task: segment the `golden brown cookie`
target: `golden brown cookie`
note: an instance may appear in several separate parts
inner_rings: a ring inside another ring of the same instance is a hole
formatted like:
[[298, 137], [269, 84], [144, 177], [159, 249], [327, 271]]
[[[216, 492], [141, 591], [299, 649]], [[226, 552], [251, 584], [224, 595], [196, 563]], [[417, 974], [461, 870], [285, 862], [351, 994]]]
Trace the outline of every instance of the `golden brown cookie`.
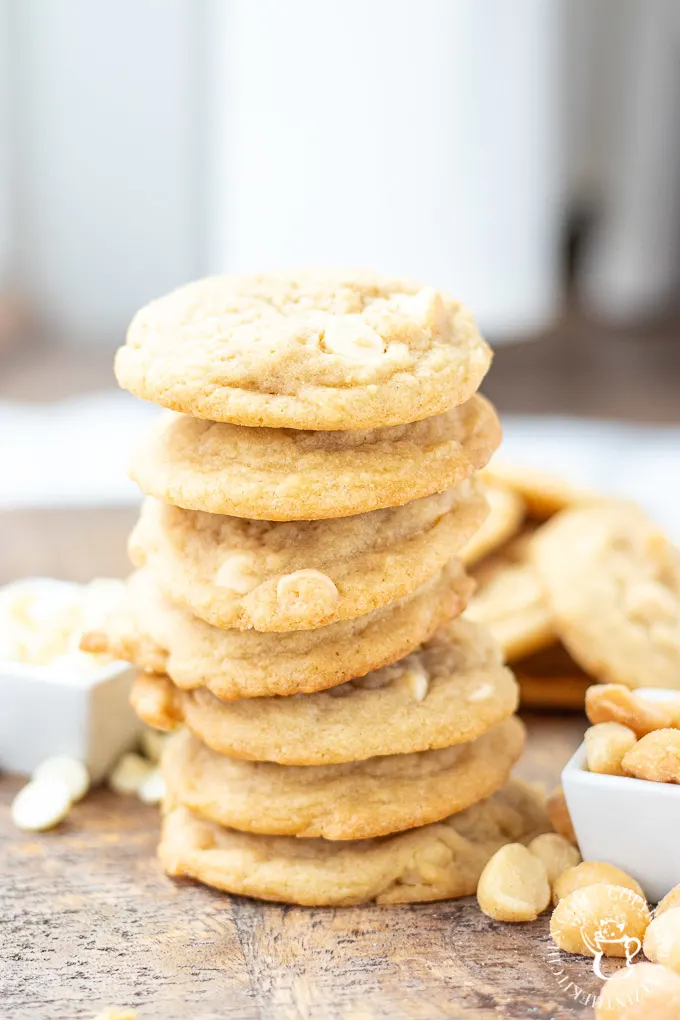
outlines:
[[319, 430], [371, 428], [409, 422], [433, 416], [467, 400], [477, 390], [490, 364], [492, 353], [480, 335], [469, 311], [448, 295], [410, 281], [394, 279], [363, 271], [298, 271], [265, 275], [212, 277], [188, 284], [140, 309], [129, 328], [126, 345], [117, 352], [115, 370], [119, 383], [139, 397], [200, 418], [246, 425]]
[[511, 672], [501, 665], [500, 651], [485, 630], [462, 618], [444, 625], [426, 644], [399, 662], [326, 691], [282, 697], [264, 697], [222, 702], [207, 690], [181, 691], [166, 677], [140, 674], [133, 683], [132, 702], [139, 716], [151, 726], [170, 731], [183, 723], [214, 751], [234, 757], [293, 765], [319, 765], [355, 761], [378, 755], [411, 753], [472, 741], [513, 713], [517, 706], [517, 688]]
[[486, 519], [458, 555], [464, 564], [469, 567], [476, 564], [511, 540], [520, 529], [525, 513], [525, 507], [521, 498], [511, 489], [493, 485], [485, 485], [484, 492], [490, 509]]
[[515, 661], [512, 667], [519, 685], [522, 708], [528, 708], [577, 711], [583, 712], [586, 692], [593, 682], [592, 678], [582, 671], [561, 643], [558, 642], [532, 655]]
[[467, 617], [486, 626], [501, 647], [506, 661], [513, 663], [555, 643], [557, 638], [549, 606], [536, 570], [528, 558], [528, 550], [534, 531], [526, 524], [519, 536], [478, 564], [472, 572], [477, 588], [467, 610]]
[[431, 823], [461, 810], [491, 795], [506, 782], [511, 768], [523, 750], [524, 727], [517, 717], [510, 717], [471, 743], [411, 754], [394, 754], [334, 765], [312, 766], [292, 766], [230, 758], [210, 750], [185, 729], [170, 738], [163, 753], [162, 770], [171, 799], [204, 817], [225, 826], [254, 833], [343, 840], [371, 838]]
[[580, 503], [597, 501], [600, 497], [593, 493], [577, 488], [558, 476], [539, 469], [507, 463], [495, 456], [491, 463], [484, 469], [483, 479], [491, 485], [503, 486], [512, 490], [522, 499], [530, 516], [541, 521], [545, 520], [564, 509]]
[[487, 504], [471, 479], [452, 489], [397, 507], [346, 518], [316, 522], [263, 522], [187, 510], [148, 500], [129, 543], [130, 557], [136, 566], [148, 565], [161, 589], [170, 599], [215, 627], [280, 631], [309, 629], [362, 616], [411, 593], [442, 569], [484, 520]]
[[537, 533], [532, 543], [533, 559], [547, 595], [559, 635], [574, 659], [596, 679], [638, 687], [680, 688], [680, 554], [639, 509], [629, 503], [609, 503], [576, 508], [562, 513]]
[[317, 691], [339, 684], [399, 659], [429, 639], [442, 624], [460, 613], [465, 606], [471, 583], [459, 563], [453, 559], [443, 570], [414, 593], [366, 616], [313, 630], [282, 634], [217, 629], [176, 607], [161, 594], [147, 570], [137, 572], [129, 581], [129, 602], [127, 610], [109, 619], [104, 632], [88, 635], [82, 645], [88, 651], [107, 651], [148, 671], [168, 674], [178, 686], [189, 690], [205, 686], [223, 700]]
[[200, 818], [185, 808], [169, 805], [164, 821], [159, 856], [165, 871], [172, 876], [193, 878], [224, 891], [269, 900], [311, 906], [345, 906], [374, 902], [385, 904], [431, 901], [473, 895], [480, 875], [489, 858], [506, 842], [528, 842], [537, 835], [550, 829], [542, 799], [531, 787], [513, 780], [491, 797], [443, 821], [392, 836], [355, 842], [342, 842], [253, 835], [226, 828]]
[[132, 455], [131, 476], [145, 493], [186, 509], [271, 521], [314, 520], [348, 516], [406, 503], [459, 484], [484, 465], [500, 442], [501, 430], [494, 408], [478, 394], [463, 405], [435, 417], [408, 425], [362, 431], [309, 432], [288, 429], [248, 428], [167, 413], [159, 416]]

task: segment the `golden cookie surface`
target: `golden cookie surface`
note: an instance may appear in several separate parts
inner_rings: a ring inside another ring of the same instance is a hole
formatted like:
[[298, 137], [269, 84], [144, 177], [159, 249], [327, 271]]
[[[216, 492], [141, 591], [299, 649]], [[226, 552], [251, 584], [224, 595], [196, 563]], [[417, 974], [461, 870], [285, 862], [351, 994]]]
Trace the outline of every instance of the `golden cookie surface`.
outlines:
[[558, 515], [537, 534], [532, 543], [533, 560], [545, 590], [560, 638], [576, 662], [596, 679], [638, 687], [680, 688], [680, 554], [641, 510], [631, 504], [614, 502], [575, 508]]
[[587, 503], [600, 500], [597, 495], [574, 486], [560, 477], [542, 469], [507, 463], [501, 457], [495, 457], [485, 469], [483, 475], [485, 481], [492, 485], [504, 486], [517, 494], [523, 501], [530, 516], [540, 521], [546, 520], [562, 510], [583, 502]]
[[194, 617], [165, 599], [147, 570], [138, 571], [128, 582], [128, 607], [110, 619], [103, 631], [87, 636], [83, 646], [94, 651], [107, 651], [152, 673], [167, 673], [180, 688], [191, 689], [205, 686], [217, 696], [226, 700], [324, 690], [400, 659], [428, 640], [442, 624], [462, 612], [472, 585], [459, 563], [452, 559], [441, 572], [409, 596], [365, 616], [312, 630], [280, 634], [218, 629]]
[[506, 842], [526, 842], [550, 828], [541, 797], [528, 785], [512, 780], [492, 797], [442, 821], [392, 836], [354, 842], [255, 835], [228, 829], [200, 818], [183, 807], [169, 805], [163, 824], [159, 856], [165, 871], [172, 876], [189, 877], [228, 892], [272, 901], [312, 906], [346, 906], [367, 903], [392, 904], [450, 899], [474, 894], [480, 874], [490, 857]]
[[143, 492], [183, 508], [269, 521], [314, 520], [347, 516], [403, 504], [459, 484], [485, 464], [500, 441], [501, 429], [495, 410], [483, 397], [476, 395], [463, 405], [429, 419], [402, 426], [354, 431], [311, 432], [288, 429], [252, 428], [206, 421], [173, 413], [160, 414], [132, 454], [131, 475]]
[[525, 505], [520, 496], [511, 489], [495, 485], [486, 484], [483, 491], [489, 506], [488, 515], [480, 527], [468, 541], [459, 555], [463, 563], [469, 567], [475, 565], [510, 541], [520, 529], [525, 513]]
[[395, 754], [339, 764], [318, 766], [292, 766], [230, 758], [212, 751], [185, 729], [170, 738], [163, 753], [162, 770], [171, 799], [204, 817], [228, 827], [261, 834], [345, 840], [373, 838], [437, 821], [488, 797], [506, 782], [511, 768], [520, 755], [524, 744], [524, 728], [519, 719], [510, 717], [471, 743], [411, 754]]
[[117, 352], [115, 369], [119, 384], [141, 398], [201, 418], [247, 425], [320, 430], [367, 428], [405, 423], [433, 416], [467, 400], [478, 388], [490, 364], [491, 354], [467, 309], [449, 296], [419, 284], [360, 271], [313, 271], [265, 275], [213, 277], [190, 283], [142, 308], [131, 322], [125, 346]]
[[511, 672], [501, 665], [500, 651], [484, 629], [461, 618], [444, 625], [426, 644], [399, 662], [323, 692], [290, 696], [220, 701], [207, 690], [181, 691], [166, 677], [139, 674], [133, 685], [132, 702], [139, 716], [151, 726], [171, 730], [183, 723], [214, 751], [234, 757], [292, 765], [319, 765], [353, 761], [380, 755], [412, 753], [472, 741], [513, 713], [517, 705], [517, 688]]
[[318, 522], [265, 522], [185, 510], [148, 499], [129, 543], [130, 557], [137, 567], [148, 565], [161, 589], [170, 599], [215, 627], [280, 631], [309, 629], [362, 616], [413, 592], [443, 568], [485, 519], [486, 503], [472, 480], [451, 489], [401, 506], [350, 517]]
[[487, 557], [471, 571], [478, 586], [468, 607], [466, 616], [488, 628], [500, 646], [507, 661], [512, 663], [554, 644], [557, 638], [551, 612], [537, 572], [529, 558], [528, 551], [534, 532], [528, 524], [521, 533], [501, 549]]

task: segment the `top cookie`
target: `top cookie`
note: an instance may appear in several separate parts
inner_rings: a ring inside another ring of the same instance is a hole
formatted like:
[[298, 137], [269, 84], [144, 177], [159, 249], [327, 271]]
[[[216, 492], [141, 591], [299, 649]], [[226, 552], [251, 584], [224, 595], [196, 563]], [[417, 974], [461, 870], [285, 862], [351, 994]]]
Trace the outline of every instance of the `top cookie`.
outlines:
[[433, 416], [467, 400], [478, 388], [489, 367], [491, 354], [467, 309], [446, 294], [411, 282], [359, 271], [310, 271], [266, 275], [213, 277], [193, 282], [147, 305], [137, 313], [129, 329], [126, 344], [117, 352], [115, 370], [119, 384], [139, 397], [200, 418], [251, 426], [288, 427], [309, 430], [362, 429], [406, 423]]

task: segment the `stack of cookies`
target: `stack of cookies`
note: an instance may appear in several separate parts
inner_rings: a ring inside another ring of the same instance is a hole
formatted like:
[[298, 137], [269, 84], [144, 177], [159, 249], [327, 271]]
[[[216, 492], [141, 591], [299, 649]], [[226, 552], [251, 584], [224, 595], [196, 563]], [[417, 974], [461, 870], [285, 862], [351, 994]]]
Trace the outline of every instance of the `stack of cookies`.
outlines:
[[473, 474], [485, 465], [501, 439], [496, 413], [476, 391], [490, 363], [490, 352], [463, 306], [433, 289], [364, 273], [330, 273], [211, 278], [187, 286], [139, 311], [116, 361], [117, 380], [136, 395], [169, 408], [141, 440], [131, 473], [148, 498], [129, 546], [137, 572], [129, 581], [127, 606], [90, 642], [142, 667], [132, 698], [140, 717], [158, 728], [178, 731], [167, 743], [163, 766], [167, 788], [160, 856], [166, 870], [236, 893], [309, 905], [428, 900], [470, 894], [486, 861], [504, 842], [530, 839], [547, 825], [537, 794], [508, 776], [523, 747], [515, 681], [484, 628], [460, 617], [473, 587], [459, 557], [485, 519], [487, 507]]
[[630, 503], [574, 489], [561, 480], [544, 473], [493, 462], [483, 473], [491, 510], [482, 528], [461, 554], [478, 585], [467, 611], [468, 617], [488, 627], [517, 675], [524, 704], [531, 707], [583, 709], [586, 691], [593, 682], [612, 682], [631, 687], [680, 688], [680, 553], [641, 509]]

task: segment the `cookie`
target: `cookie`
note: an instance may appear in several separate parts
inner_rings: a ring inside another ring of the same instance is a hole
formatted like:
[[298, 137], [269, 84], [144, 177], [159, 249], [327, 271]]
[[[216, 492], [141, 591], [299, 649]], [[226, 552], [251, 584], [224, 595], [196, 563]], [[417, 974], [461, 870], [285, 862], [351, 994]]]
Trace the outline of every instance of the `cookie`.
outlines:
[[467, 617], [486, 626], [502, 649], [506, 661], [512, 662], [551, 646], [557, 639], [552, 615], [536, 570], [528, 558], [528, 545], [534, 533], [527, 525], [518, 537], [480, 563], [472, 572], [477, 588], [467, 610]]
[[443, 623], [462, 612], [472, 585], [458, 562], [452, 559], [441, 572], [409, 596], [365, 616], [316, 629], [282, 634], [218, 629], [194, 617], [164, 598], [147, 570], [137, 572], [128, 582], [129, 602], [126, 611], [111, 617], [103, 632], [87, 635], [82, 644], [88, 651], [109, 651], [114, 657], [130, 661], [150, 672], [167, 673], [180, 688], [191, 689], [205, 686], [223, 700], [318, 691], [349, 680], [402, 658], [430, 638]]
[[159, 586], [170, 599], [215, 627], [280, 631], [310, 629], [362, 616], [412, 593], [444, 567], [485, 519], [486, 502], [472, 481], [405, 505], [355, 516], [317, 522], [263, 522], [187, 510], [147, 500], [128, 547], [135, 566], [149, 565]]
[[545, 589], [561, 640], [579, 665], [598, 680], [624, 684], [630, 687], [653, 687], [680, 688], [680, 553], [635, 505], [612, 502], [575, 508], [562, 513], [537, 533], [532, 543], [533, 560]]
[[394, 754], [334, 765], [292, 766], [235, 759], [213, 752], [185, 729], [170, 738], [163, 753], [162, 770], [172, 800], [221, 825], [254, 833], [343, 840], [371, 838], [438, 821], [491, 795], [506, 782], [511, 768], [522, 752], [524, 741], [524, 725], [513, 716], [470, 743], [412, 754]]
[[466, 566], [472, 566], [507, 543], [520, 530], [525, 512], [524, 503], [520, 496], [511, 489], [494, 485], [485, 485], [484, 491], [489, 507], [487, 518], [458, 555]]
[[115, 370], [119, 384], [141, 398], [199, 418], [244, 425], [319, 430], [362, 429], [406, 423], [436, 415], [466, 400], [477, 390], [491, 362], [491, 351], [479, 334], [469, 310], [447, 295], [416, 283], [359, 271], [316, 271], [266, 275], [213, 277], [193, 282], [147, 305], [137, 313], [129, 329], [126, 344], [116, 353]]
[[515, 492], [523, 501], [530, 516], [540, 521], [546, 520], [562, 510], [580, 503], [596, 501], [601, 497], [572, 485], [560, 477], [540, 469], [512, 464], [494, 458], [484, 471], [483, 478], [489, 485], [503, 486]]
[[558, 642], [532, 655], [513, 662], [513, 670], [519, 686], [522, 708], [529, 708], [574, 710], [583, 711], [585, 702], [585, 693], [594, 681], [574, 661], [561, 643]]
[[159, 856], [166, 873], [176, 877], [188, 877], [225, 891], [266, 900], [310, 906], [348, 906], [374, 902], [385, 905], [456, 898], [474, 894], [480, 874], [490, 857], [506, 842], [529, 842], [537, 835], [550, 829], [542, 798], [531, 786], [512, 780], [490, 798], [440, 822], [385, 838], [347, 842], [253, 835], [226, 828], [200, 818], [183, 807], [169, 806], [163, 822]]
[[275, 521], [308, 520], [342, 517], [399, 505], [436, 493], [463, 481], [486, 463], [501, 439], [500, 423], [492, 406], [478, 394], [467, 403], [434, 418], [404, 426], [352, 432], [317, 432], [243, 427], [221, 423], [213, 423], [170, 413], [160, 415], [133, 454], [131, 476], [145, 493], [184, 508], [248, 518]]
[[517, 706], [517, 688], [511, 672], [502, 666], [499, 649], [484, 629], [461, 618], [444, 625], [425, 645], [399, 662], [323, 692], [222, 702], [205, 689], [182, 691], [166, 677], [140, 674], [133, 683], [132, 703], [140, 718], [157, 729], [171, 730], [183, 723], [214, 751], [234, 757], [304, 766], [342, 763], [380, 755], [412, 753], [472, 741], [513, 713]]

